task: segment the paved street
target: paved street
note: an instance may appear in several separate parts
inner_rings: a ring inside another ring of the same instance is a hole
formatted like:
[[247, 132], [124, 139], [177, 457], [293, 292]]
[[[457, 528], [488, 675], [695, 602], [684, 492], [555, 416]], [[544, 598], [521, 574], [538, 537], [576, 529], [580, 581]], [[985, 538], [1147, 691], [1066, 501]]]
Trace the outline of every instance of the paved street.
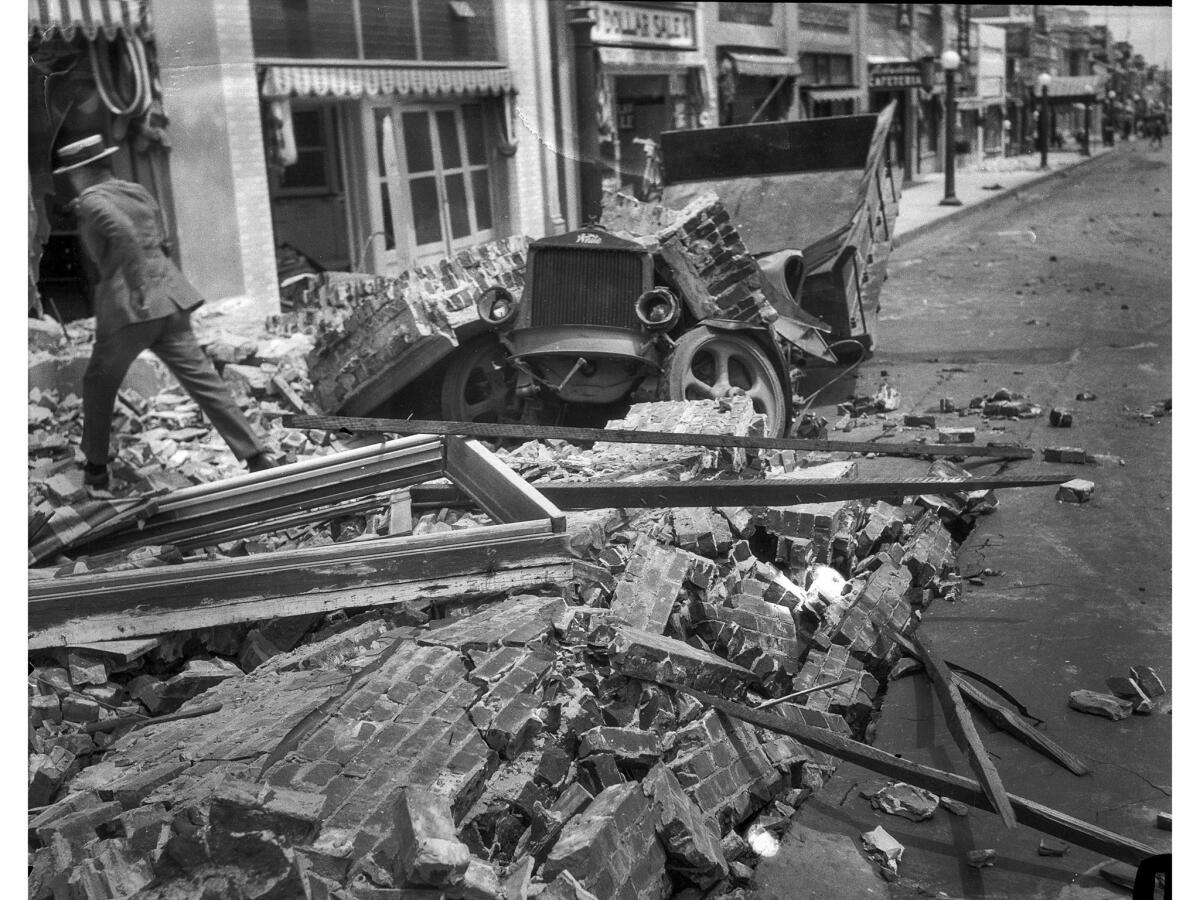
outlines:
[[[901, 390], [903, 411], [936, 412], [943, 396], [959, 402], [1006, 387], [1047, 408], [1066, 405], [1075, 411], [1074, 428], [1051, 429], [1046, 417], [1007, 422], [1005, 434], [992, 436], [976, 417], [946, 423], [980, 425], [981, 439], [1018, 438], [1031, 447], [1076, 446], [1103, 458], [1099, 466], [1058, 466], [1036, 460], [1010, 465], [1008, 473], [1065, 471], [1096, 482], [1095, 498], [1087, 505], [1057, 503], [1052, 489], [1000, 491], [1000, 510], [982, 519], [959, 553], [964, 575], [995, 569], [980, 586], [967, 584], [961, 603], [933, 605], [920, 632], [938, 652], [999, 682], [1045, 721], [1044, 732], [1087, 760], [1094, 774], [1078, 778], [978, 719], [979, 729], [1008, 790], [1166, 850], [1171, 835], [1154, 827], [1155, 813], [1171, 810], [1171, 715], [1161, 712], [1116, 722], [1072, 711], [1066, 697], [1079, 687], [1106, 692], [1105, 679], [1140, 663], [1154, 666], [1171, 688], [1171, 417], [1140, 418], [1171, 393], [1170, 150], [1151, 152], [1141, 147], [1120, 146], [1105, 157], [917, 238], [896, 250], [883, 296], [877, 353], [860, 371], [857, 383], [822, 394], [824, 416], [836, 420], [835, 404], [849, 395], [873, 393], [884, 380]], [[909, 897], [1072, 898], [1116, 896], [1090, 870], [1103, 859], [1074, 847], [1065, 858], [1038, 857], [1039, 834], [1022, 826], [1006, 833], [997, 817], [974, 811], [962, 819], [942, 811], [919, 825], [874, 811], [857, 791], [872, 775], [844, 764], [818, 797], [804, 806], [799, 824], [851, 837], [880, 825], [906, 846], [899, 883], [887, 886], [876, 876], [871, 896]], [[918, 762], [972, 775], [944, 725], [931, 685], [920, 674], [889, 685], [875, 745]], [[854, 876], [798, 894], [796, 858], [804, 853], [796, 830], [778, 858], [760, 868], [761, 897], [867, 897]], [[996, 848], [996, 867], [979, 870], [966, 866], [968, 850]], [[866, 866], [847, 853], [848, 874]], [[1082, 390], [1096, 394], [1093, 403], [1074, 399]]]

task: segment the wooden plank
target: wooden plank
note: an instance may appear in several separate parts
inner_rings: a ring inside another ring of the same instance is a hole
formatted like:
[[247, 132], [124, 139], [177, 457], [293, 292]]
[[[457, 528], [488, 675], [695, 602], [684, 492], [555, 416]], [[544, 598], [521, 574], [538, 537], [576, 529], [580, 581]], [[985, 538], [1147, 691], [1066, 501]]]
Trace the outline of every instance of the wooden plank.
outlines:
[[357, 501], [338, 504], [267, 519], [255, 520], [249, 523], [204, 532], [194, 537], [174, 540], [170, 542], [184, 552], [222, 543], [289, 529], [345, 516], [361, 514], [376, 509], [386, 508], [389, 502], [386, 497], [376, 496]]
[[781, 438], [724, 434], [699, 434], [554, 426], [548, 426], [340, 416], [315, 416], [285, 415], [283, 421], [284, 426], [305, 430], [326, 430], [348, 434], [359, 432], [413, 435], [450, 435], [497, 440], [557, 439], [580, 443], [600, 441], [634, 444], [649, 444], [714, 448], [771, 449], [807, 451], [871, 453], [888, 456], [969, 456], [1002, 459], [1031, 459], [1034, 451], [1024, 447], [963, 445], [943, 446], [918, 443], [897, 443]]
[[940, 701], [949, 731], [978, 777], [981, 786], [1006, 826], [1010, 828], [1016, 824], [1016, 816], [999, 775], [986, 750], [964, 703], [953, 674], [940, 657], [927, 648], [917, 635], [907, 637], [884, 622], [886, 633], [900, 645], [905, 652], [922, 663]]
[[29, 584], [28, 645], [33, 649], [98, 640], [120, 639], [278, 617], [328, 612], [334, 609], [380, 605], [495, 592], [569, 580], [573, 570], [566, 534], [551, 534], [548, 520], [409, 537], [388, 538], [268, 554], [244, 559], [210, 561], [126, 572], [98, 573]]
[[1071, 753], [1031, 725], [1016, 712], [999, 703], [958, 673], [953, 673], [954, 681], [963, 697], [980, 709], [996, 726], [1032, 748], [1052, 759], [1079, 776], [1088, 774], [1091, 770], [1083, 760]]
[[299, 512], [322, 508], [317, 516], [307, 516], [308, 522], [324, 517], [327, 506], [393, 490], [440, 476], [443, 470], [440, 458], [423, 461], [419, 466], [407, 468], [389, 476], [371, 474], [351, 480], [337, 481], [301, 492], [281, 494], [273, 491], [255, 492], [256, 501], [230, 506], [223, 501], [221, 507], [210, 512], [194, 512], [186, 516], [151, 518], [142, 529], [128, 529], [86, 545], [95, 552], [156, 544], [187, 542], [194, 546], [198, 538], [202, 544], [231, 539], [232, 535], [246, 536], [280, 529], [279, 521]]
[[[972, 779], [919, 764], [827, 730], [781, 719], [775, 711], [760, 711], [688, 687], [662, 682], [667, 686], [687, 693], [719, 712], [773, 732], [791, 737], [805, 745], [883, 775], [926, 789], [985, 811], [995, 811], [991, 801]], [[1017, 795], [1006, 794], [1019, 823], [1080, 847], [1136, 866], [1144, 859], [1160, 852], [1155, 848]]]
[[658, 480], [635, 483], [595, 480], [584, 483], [538, 485], [539, 491], [561, 509], [635, 508], [749, 506], [783, 506], [857, 499], [875, 499], [1011, 487], [1052, 486], [1070, 480], [1070, 476], [1055, 475], [1023, 478], [1012, 476], [966, 479], [921, 478], [904, 480], [886, 479], [759, 479], [668, 481]]
[[453, 482], [461, 487], [495, 520], [502, 523], [549, 519], [555, 532], [565, 531], [566, 519], [564, 513], [477, 441], [448, 435], [444, 439], [444, 472]]

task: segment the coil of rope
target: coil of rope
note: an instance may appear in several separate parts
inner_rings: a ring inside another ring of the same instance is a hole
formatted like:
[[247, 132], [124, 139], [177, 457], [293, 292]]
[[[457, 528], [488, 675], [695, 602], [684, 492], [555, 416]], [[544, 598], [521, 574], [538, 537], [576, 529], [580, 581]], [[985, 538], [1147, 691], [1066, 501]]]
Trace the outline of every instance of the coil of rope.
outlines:
[[112, 114], [119, 117], [135, 117], [144, 115], [149, 112], [152, 100], [147, 59], [141, 39], [135, 36], [125, 36], [122, 45], [132, 73], [134, 84], [133, 98], [123, 105], [116, 89], [115, 81], [108, 69], [107, 63], [102, 63], [96, 47], [98, 41], [88, 42], [88, 50], [98, 92], [102, 101]]

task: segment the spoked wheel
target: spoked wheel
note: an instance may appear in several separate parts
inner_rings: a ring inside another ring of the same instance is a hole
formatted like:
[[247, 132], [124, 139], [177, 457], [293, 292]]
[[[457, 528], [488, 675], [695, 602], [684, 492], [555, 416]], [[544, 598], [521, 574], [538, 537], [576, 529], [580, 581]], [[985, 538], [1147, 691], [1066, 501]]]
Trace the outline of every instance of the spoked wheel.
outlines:
[[766, 434], [770, 436], [782, 436], [786, 427], [787, 396], [769, 356], [755, 341], [740, 335], [700, 326], [686, 333], [678, 342], [666, 365], [666, 381], [669, 397], [673, 400], [723, 399], [733, 396], [739, 391], [749, 397], [756, 412], [763, 413], [767, 420]]
[[442, 385], [441, 410], [444, 419], [454, 421], [497, 423], [510, 423], [519, 421], [519, 406], [515, 397], [516, 372], [506, 364], [505, 352], [495, 337], [489, 334], [478, 337], [458, 349], [450, 359]]

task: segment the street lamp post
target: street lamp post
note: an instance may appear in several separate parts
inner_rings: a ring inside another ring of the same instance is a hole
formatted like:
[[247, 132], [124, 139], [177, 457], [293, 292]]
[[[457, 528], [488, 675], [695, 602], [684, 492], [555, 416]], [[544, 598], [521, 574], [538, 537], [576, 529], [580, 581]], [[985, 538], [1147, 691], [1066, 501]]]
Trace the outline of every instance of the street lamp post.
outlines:
[[1091, 142], [1092, 110], [1094, 91], [1092, 86], [1088, 85], [1084, 91], [1090, 96], [1084, 105], [1084, 140], [1081, 149], [1081, 155], [1086, 156], [1091, 156]]
[[1048, 169], [1049, 135], [1050, 124], [1049, 113], [1048, 88], [1053, 78], [1047, 73], [1043, 72], [1038, 77], [1038, 83], [1041, 89], [1041, 104], [1040, 108], [1041, 130], [1040, 138], [1041, 160], [1041, 169]]
[[955, 175], [956, 161], [954, 139], [956, 114], [955, 73], [961, 61], [959, 54], [953, 50], [948, 49], [941, 55], [941, 61], [946, 77], [946, 89], [945, 112], [946, 119], [945, 136], [945, 195], [938, 205], [949, 206], [962, 206], [962, 201], [957, 198], [955, 191]]

